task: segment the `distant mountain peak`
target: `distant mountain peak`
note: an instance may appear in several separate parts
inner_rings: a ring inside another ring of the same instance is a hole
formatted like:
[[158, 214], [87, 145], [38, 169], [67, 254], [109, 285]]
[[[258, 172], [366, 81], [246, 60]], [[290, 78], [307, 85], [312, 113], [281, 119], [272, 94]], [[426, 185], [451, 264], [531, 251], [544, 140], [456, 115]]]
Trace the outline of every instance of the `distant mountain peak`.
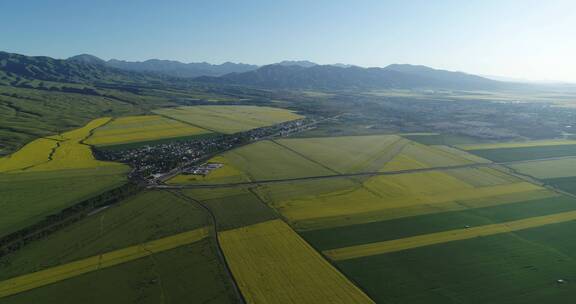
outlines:
[[88, 54], [81, 54], [74, 56], [70, 57], [65, 60], [71, 61], [84, 63], [93, 64], [97, 64], [102, 65], [106, 63], [107, 62], [103, 60], [96, 56]]
[[307, 68], [319, 65], [315, 63], [310, 61], [304, 60], [285, 60], [278, 63], [276, 63], [276, 65], [285, 66], [298, 66], [306, 68]]
[[171, 76], [191, 78], [205, 76], [219, 76], [231, 73], [241, 73], [251, 71], [256, 69], [259, 67], [255, 65], [227, 62], [220, 64], [212, 64], [205, 62], [199, 62], [185, 63], [173, 60], [151, 59], [144, 61], [127, 61], [112, 59], [105, 63], [108, 66], [124, 70], [143, 72], [153, 72]]

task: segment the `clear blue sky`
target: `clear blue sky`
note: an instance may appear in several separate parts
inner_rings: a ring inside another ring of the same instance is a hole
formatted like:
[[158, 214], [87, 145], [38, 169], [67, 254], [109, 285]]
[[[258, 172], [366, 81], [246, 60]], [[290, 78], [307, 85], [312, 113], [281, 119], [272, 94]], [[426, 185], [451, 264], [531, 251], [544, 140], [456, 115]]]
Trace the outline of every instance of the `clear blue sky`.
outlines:
[[383, 0], [206, 0], [7, 0], [0, 2], [0, 50], [33, 55], [45, 55], [62, 58], [82, 53], [90, 53], [105, 59], [143, 60], [152, 58], [171, 59], [187, 62], [205, 61], [216, 63], [227, 61], [265, 64], [287, 59], [306, 59], [321, 63], [349, 63], [364, 66], [383, 66], [393, 63], [410, 63], [473, 73], [535, 79], [576, 81], [576, 1], [570, 0], [420, 0], [389, 1]]

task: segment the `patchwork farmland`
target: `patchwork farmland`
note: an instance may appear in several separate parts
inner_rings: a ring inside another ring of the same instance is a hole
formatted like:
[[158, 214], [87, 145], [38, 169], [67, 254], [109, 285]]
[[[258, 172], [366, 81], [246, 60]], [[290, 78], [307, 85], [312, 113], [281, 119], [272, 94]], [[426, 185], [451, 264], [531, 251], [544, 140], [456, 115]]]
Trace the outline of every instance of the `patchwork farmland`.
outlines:
[[[553, 240], [571, 239], [572, 231], [569, 227], [575, 223], [576, 198], [547, 182], [552, 178], [570, 178], [571, 171], [560, 164], [555, 165], [560, 170], [548, 169], [549, 163], [538, 167], [539, 162], [563, 162], [570, 165], [570, 155], [562, 156], [568, 159], [521, 162], [514, 160], [508, 164], [500, 159], [493, 160], [478, 153], [468, 154], [459, 146], [423, 145], [395, 135], [285, 139], [263, 142], [225, 153], [212, 161], [226, 164], [200, 180], [179, 176], [170, 182], [175, 187], [182, 187], [190, 197], [205, 198], [208, 205], [222, 199], [210, 197], [215, 190], [200, 189], [210, 184], [230, 192], [229, 184], [248, 190], [234, 190], [254, 195], [286, 222], [312, 246], [377, 303], [539, 303], [549, 298], [564, 299], [576, 291], [569, 285], [558, 285], [557, 281], [571, 280], [575, 275], [572, 258], [560, 258], [569, 248]], [[271, 220], [272, 213], [256, 221], [242, 220], [244, 228]], [[222, 194], [227, 202], [218, 204], [219, 208], [239, 202], [237, 197]], [[236, 179], [218, 179], [218, 170], [233, 172]], [[306, 170], [298, 170], [290, 160], [296, 158], [306, 165]], [[253, 295], [263, 291], [249, 289], [267, 284], [254, 283], [245, 287]], [[248, 156], [262, 155], [262, 167]], [[555, 146], [570, 147], [570, 143], [550, 142]], [[513, 281], [513, 287], [505, 287], [505, 280]], [[532, 145], [522, 143], [522, 149], [532, 149]], [[550, 241], [543, 236], [557, 233]], [[238, 229], [238, 225], [224, 229]], [[238, 217], [251, 218], [250, 214]], [[266, 172], [265, 167], [275, 169]]]
[[[34, 303], [46, 299], [60, 303], [104, 302], [111, 303], [186, 303], [190, 302], [229, 303], [541, 303], [551, 299], [562, 301], [572, 298], [576, 291], [571, 281], [576, 280], [575, 247], [570, 241], [576, 228], [576, 174], [570, 169], [576, 156], [572, 141], [545, 141], [454, 145], [419, 135], [388, 134], [351, 136], [264, 138], [219, 154], [205, 161], [217, 165], [205, 174], [178, 174], [165, 183], [152, 184], [110, 206], [98, 208], [66, 226], [0, 256], [0, 303]], [[83, 128], [35, 140], [9, 157], [0, 159], [0, 195], [5, 212], [0, 215], [0, 237], [23, 229], [75, 203], [126, 183], [127, 165], [94, 159], [90, 146], [109, 147], [137, 144], [144, 145], [218, 133], [233, 133], [300, 118], [296, 113], [281, 109], [246, 106], [198, 106], [156, 110], [154, 115], [95, 119]], [[26, 209], [18, 205], [25, 199]]]

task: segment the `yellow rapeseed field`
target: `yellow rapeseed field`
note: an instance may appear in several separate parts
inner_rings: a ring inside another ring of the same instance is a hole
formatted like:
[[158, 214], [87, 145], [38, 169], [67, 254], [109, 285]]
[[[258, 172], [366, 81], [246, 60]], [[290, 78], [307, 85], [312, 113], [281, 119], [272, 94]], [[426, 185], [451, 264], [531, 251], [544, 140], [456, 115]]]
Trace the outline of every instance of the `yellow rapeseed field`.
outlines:
[[273, 220], [262, 223], [226, 231], [219, 234], [221, 245], [234, 276], [247, 303], [296, 303], [300, 304], [311, 303], [373, 303], [373, 301], [330, 264], [293, 231], [287, 224], [280, 220]]
[[146, 115], [144, 116], [134, 116], [122, 117], [115, 119], [105, 126], [95, 131], [94, 135], [86, 141], [88, 144], [102, 146], [127, 143], [156, 140], [166, 138], [171, 138], [195, 135], [209, 133], [207, 130], [164, 117], [156, 115]]
[[111, 118], [99, 118], [93, 120], [81, 128], [60, 134], [38, 139], [28, 144], [18, 151], [8, 157], [0, 159], [0, 172], [17, 173], [23, 170], [30, 171], [44, 171], [49, 170], [72, 169], [91, 168], [107, 166], [121, 166], [121, 164], [98, 161], [94, 159], [90, 147], [81, 142], [89, 137], [91, 131], [107, 123]]
[[447, 231], [422, 235], [387, 241], [359, 245], [330, 250], [324, 251], [324, 254], [336, 261], [388, 253], [437, 244], [480, 237], [526, 229], [557, 223], [576, 220], [576, 211], [572, 211], [556, 214], [529, 218], [496, 224]]
[[20, 170], [47, 162], [52, 149], [56, 148], [58, 142], [52, 139], [40, 138], [29, 143], [16, 152], [9, 156], [8, 157], [0, 158], [0, 172], [6, 172]]
[[315, 221], [338, 226], [338, 221], [349, 224], [396, 218], [412, 215], [436, 212], [442, 208], [453, 209], [457, 208], [462, 209], [459, 202], [509, 194], [520, 193], [542, 190], [539, 186], [527, 182], [519, 181], [506, 183], [500, 179], [504, 183], [488, 186], [476, 187], [441, 171], [429, 171], [416, 173], [380, 176], [370, 178], [360, 187], [352, 191], [344, 191], [277, 202], [272, 205], [300, 228], [309, 228], [315, 225]]
[[109, 122], [111, 118], [99, 118], [93, 120], [83, 127], [58, 135], [49, 137], [60, 141], [58, 146], [52, 156], [52, 160], [29, 169], [32, 171], [44, 171], [51, 170], [74, 169], [95, 168], [113, 166], [122, 166], [121, 164], [110, 162], [99, 161], [95, 159], [89, 146], [82, 142], [91, 135], [91, 131]]
[[0, 298], [5, 297], [32, 289], [40, 287], [74, 277], [82, 274], [117, 265], [154, 254], [198, 241], [208, 236], [208, 229], [205, 227], [175, 235], [118, 250], [91, 257], [77, 261], [28, 274], [17, 277], [0, 282]]

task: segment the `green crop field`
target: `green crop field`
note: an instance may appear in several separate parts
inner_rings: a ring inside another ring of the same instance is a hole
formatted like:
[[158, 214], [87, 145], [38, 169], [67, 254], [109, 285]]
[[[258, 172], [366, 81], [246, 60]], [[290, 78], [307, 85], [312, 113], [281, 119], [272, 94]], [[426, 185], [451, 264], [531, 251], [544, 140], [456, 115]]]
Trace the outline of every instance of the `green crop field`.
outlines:
[[115, 119], [106, 125], [97, 129], [91, 137], [85, 143], [98, 146], [105, 146], [123, 144], [138, 142], [148, 142], [157, 140], [192, 136], [210, 133], [209, 131], [197, 127], [164, 117], [155, 115], [148, 115], [144, 116], [136, 116], [122, 117]]
[[532, 146], [523, 147], [501, 148], [489, 149], [467, 150], [469, 152], [484, 158], [497, 162], [508, 162], [530, 160], [572, 156], [576, 156], [576, 144], [562, 144], [560, 145], [554, 145]]
[[[0, 281], [36, 271], [86, 258], [203, 227], [208, 224], [207, 214], [198, 207], [167, 192], [152, 191], [142, 193], [97, 214], [84, 219], [44, 239], [37, 241], [18, 251], [0, 258]], [[209, 239], [162, 252], [45, 286], [8, 297], [4, 299], [10, 303], [24, 303], [45, 297], [61, 303], [76, 303], [85, 299], [92, 285], [85, 283], [97, 278], [100, 283], [94, 286], [102, 292], [97, 296], [103, 301], [114, 303], [122, 303], [134, 301], [143, 295], [147, 298], [146, 302], [155, 303], [163, 299], [176, 302], [185, 301], [185, 297], [193, 297], [202, 300], [214, 299], [219, 303], [229, 303], [235, 301], [230, 289], [230, 284], [223, 273], [223, 268], [216, 256], [214, 246]]]
[[293, 120], [302, 118], [304, 117], [288, 110], [278, 108], [251, 106], [196, 106], [192, 107], [183, 107], [162, 109], [153, 111], [158, 114], [166, 116], [195, 125], [208, 130], [216, 132], [230, 134]]
[[383, 165], [397, 154], [409, 141], [394, 135], [383, 135], [381, 136], [356, 136], [336, 137], [314, 138], [292, 139], [282, 139], [276, 141], [281, 145], [301, 155], [330, 169], [339, 173], [345, 173], [378, 171]]
[[174, 178], [170, 183], [183, 183], [196, 182], [215, 183], [268, 180], [275, 179], [297, 178], [313, 176], [320, 176], [333, 175], [336, 173], [320, 165], [307, 159], [298, 154], [283, 147], [271, 141], [261, 141], [226, 152], [210, 161], [225, 164], [222, 168], [217, 169], [205, 178], [181, 176]]
[[419, 235], [458, 229], [468, 226], [473, 227], [517, 220], [524, 218], [546, 215], [576, 210], [576, 199], [564, 196], [555, 195], [540, 199], [534, 199], [501, 205], [478, 208], [470, 208], [465, 210], [421, 215], [411, 217], [332, 228], [305, 231], [301, 234], [318, 249], [324, 250], [389, 240], [399, 239]]
[[258, 197], [247, 189], [240, 188], [204, 189], [185, 190], [184, 193], [190, 197], [199, 200], [211, 210], [216, 218], [218, 231], [222, 231], [247, 226], [275, 219], [277, 218], [277, 214], [264, 203], [260, 201]]
[[545, 183], [564, 191], [572, 194], [576, 195], [576, 176], [571, 176], [573, 177], [565, 177], [546, 179], [543, 180]]
[[144, 258], [101, 270], [35, 289], [7, 298], [0, 299], [2, 303], [13, 304], [44, 303], [115, 303], [189, 303], [191, 299], [213, 303], [237, 303], [230, 289], [230, 283], [226, 282], [221, 273], [221, 269], [213, 248], [207, 239], [186, 246], [155, 254], [150, 258]]
[[56, 213], [60, 210], [109, 190], [125, 183], [128, 169], [122, 166], [95, 169], [58, 170], [37, 172], [12, 173], [8, 174], [0, 173], [0, 205], [4, 211], [0, 213], [0, 237], [33, 224], [52, 214]]
[[539, 179], [547, 179], [562, 178], [576, 176], [576, 158], [565, 158], [567, 159], [550, 160], [536, 161], [514, 164], [508, 166], [522, 174], [529, 175]]
[[367, 293], [379, 302], [422, 303], [538, 303], [553, 301], [560, 303], [570, 300], [574, 293], [574, 286], [558, 286], [555, 280], [574, 277], [574, 260], [555, 248], [534, 242], [516, 233], [510, 233], [414, 249], [400, 252], [361, 258], [339, 262], [338, 266], [347, 274], [367, 290]]

